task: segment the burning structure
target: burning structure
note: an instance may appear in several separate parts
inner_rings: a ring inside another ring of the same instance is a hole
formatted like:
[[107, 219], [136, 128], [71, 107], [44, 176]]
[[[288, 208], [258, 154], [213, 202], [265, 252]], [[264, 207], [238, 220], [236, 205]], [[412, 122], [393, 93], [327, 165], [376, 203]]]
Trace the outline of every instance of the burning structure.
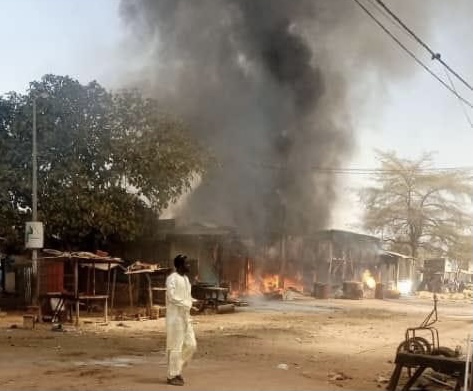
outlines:
[[333, 285], [341, 285], [344, 281], [348, 281], [352, 280], [365, 282], [367, 286], [373, 289], [373, 281], [377, 272], [379, 264], [379, 255], [381, 248], [381, 241], [375, 237], [346, 231], [336, 230], [320, 231], [313, 239], [313, 250], [312, 259], [309, 258], [307, 266], [311, 265], [312, 269], [314, 282], [318, 282], [327, 283]]
[[419, 278], [417, 274], [416, 261], [413, 257], [390, 251], [383, 251], [380, 255], [380, 272], [381, 282], [385, 284], [389, 290], [396, 290], [402, 294], [408, 294], [414, 291]]
[[249, 253], [250, 250], [232, 227], [218, 226], [214, 224], [197, 223], [187, 224], [178, 224], [175, 219], [164, 219], [157, 222], [153, 236], [141, 239], [134, 243], [130, 243], [125, 247], [117, 248], [116, 252], [121, 254], [124, 259], [139, 259], [151, 263], [158, 262], [161, 266], [173, 268], [172, 261], [177, 254], [186, 254], [191, 262], [191, 269], [190, 278], [192, 283], [202, 283], [216, 285], [226, 285], [231, 291], [242, 292], [247, 290]]

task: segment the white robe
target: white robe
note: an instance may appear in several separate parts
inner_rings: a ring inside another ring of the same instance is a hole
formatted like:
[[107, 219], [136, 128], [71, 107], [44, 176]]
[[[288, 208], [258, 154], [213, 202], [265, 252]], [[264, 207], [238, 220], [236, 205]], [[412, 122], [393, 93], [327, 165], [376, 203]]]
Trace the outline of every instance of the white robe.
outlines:
[[166, 279], [166, 324], [167, 340], [168, 378], [173, 378], [181, 374], [183, 366], [191, 359], [196, 349], [196, 343], [195, 336], [191, 321], [190, 310], [192, 306], [191, 285], [187, 276], [182, 276], [175, 271]]

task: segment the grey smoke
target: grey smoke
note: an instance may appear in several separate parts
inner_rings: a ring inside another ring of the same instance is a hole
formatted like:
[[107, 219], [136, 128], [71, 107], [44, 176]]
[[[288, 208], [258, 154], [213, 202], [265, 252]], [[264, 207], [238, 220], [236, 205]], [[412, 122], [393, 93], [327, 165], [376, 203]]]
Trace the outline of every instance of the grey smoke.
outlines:
[[241, 232], [254, 236], [269, 237], [283, 229], [290, 234], [308, 233], [328, 226], [333, 206], [342, 188], [336, 174], [316, 172], [314, 168], [335, 168], [347, 165], [356, 144], [350, 124], [347, 86], [361, 86], [360, 80], [376, 78], [380, 72], [399, 74], [406, 71], [406, 65], [397, 60], [399, 53], [349, 0], [121, 0], [122, 17], [134, 33], [136, 46], [141, 46], [146, 65], [136, 78], [138, 83], [171, 110], [183, 116], [191, 126], [194, 136], [202, 143], [209, 146], [221, 164], [219, 168], [212, 171], [191, 197], [182, 217], [194, 221], [208, 221], [238, 227]]

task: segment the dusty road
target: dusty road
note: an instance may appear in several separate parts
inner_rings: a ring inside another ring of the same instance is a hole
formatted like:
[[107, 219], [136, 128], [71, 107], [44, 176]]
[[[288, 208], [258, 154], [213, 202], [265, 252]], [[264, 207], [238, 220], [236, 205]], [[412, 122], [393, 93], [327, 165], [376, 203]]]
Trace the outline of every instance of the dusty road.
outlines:
[[[178, 389], [227, 390], [377, 390], [386, 386], [378, 380], [390, 377], [395, 349], [402, 339], [406, 327], [419, 324], [432, 307], [428, 300], [406, 299], [391, 301], [366, 300], [358, 301], [334, 300], [320, 301], [306, 298], [289, 302], [258, 301], [234, 314], [198, 316], [194, 318], [199, 347], [197, 355], [185, 372], [187, 384]], [[90, 324], [78, 329], [67, 327], [65, 332], [51, 332], [51, 325], [44, 325], [32, 331], [10, 327], [14, 324], [21, 326], [21, 316], [10, 315], [0, 320], [0, 390], [143, 390], [174, 389], [165, 384], [166, 375], [164, 349], [165, 343], [164, 320], [137, 322], [112, 322], [108, 325]], [[472, 330], [472, 302], [447, 302], [440, 302], [438, 327], [442, 345], [452, 347], [463, 345], [466, 337]], [[277, 368], [281, 364], [287, 364], [287, 370]]]

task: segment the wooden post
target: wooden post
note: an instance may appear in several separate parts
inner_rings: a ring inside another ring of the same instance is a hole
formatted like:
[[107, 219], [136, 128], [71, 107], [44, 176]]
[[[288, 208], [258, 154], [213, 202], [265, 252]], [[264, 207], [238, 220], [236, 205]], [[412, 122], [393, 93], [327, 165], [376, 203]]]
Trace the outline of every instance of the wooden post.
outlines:
[[92, 264], [93, 266], [93, 274], [92, 276], [93, 280], [92, 285], [92, 293], [95, 297], [96, 291], [96, 273], [95, 262], [94, 260]]
[[118, 267], [114, 268], [113, 277], [112, 287], [111, 306], [111, 310], [115, 309], [114, 308], [115, 293], [116, 283], [117, 268]]
[[145, 273], [147, 279], [148, 285], [148, 301], [149, 305], [148, 312], [148, 316], [151, 317], [152, 313], [153, 301], [152, 284], [151, 279], [149, 273]]
[[332, 271], [333, 253], [333, 249], [332, 238], [330, 238], [329, 241], [329, 259], [328, 278], [328, 284], [331, 285], [332, 279]]
[[402, 365], [400, 364], [396, 364], [395, 369], [391, 377], [388, 385], [386, 389], [388, 391], [396, 391], [396, 390], [399, 380], [402, 370]]
[[129, 299], [130, 307], [133, 307], [133, 296], [132, 287], [131, 274], [128, 274], [128, 281], [129, 295]]
[[87, 277], [86, 290], [86, 294], [90, 294], [90, 289], [91, 273], [92, 271], [90, 267], [88, 267], [87, 270]]
[[108, 323], [108, 297], [106, 297], [105, 300], [104, 313], [105, 323]]
[[426, 367], [425, 367], [419, 366], [421, 367], [418, 367], [412, 376], [404, 386], [403, 389], [403, 391], [405, 390], [406, 391], [410, 390], [417, 380], [422, 374], [425, 371]]
[[106, 312], [106, 316], [108, 316], [108, 300], [110, 293], [110, 286], [111, 268], [111, 263], [108, 263], [107, 278], [107, 288], [106, 293], [107, 297], [106, 302], [106, 307], [107, 311]]
[[396, 285], [395, 289], [397, 290], [398, 289], [399, 277], [399, 258], [397, 258], [395, 264], [395, 285]]
[[76, 326], [79, 326], [79, 297], [78, 276], [79, 273], [78, 268], [78, 261], [76, 258], [74, 261], [74, 289], [75, 309], [75, 318], [76, 318], [75, 322]]
[[[37, 275], [38, 277], [36, 283], [37, 281], [37, 290], [38, 310], [38, 320], [37, 318], [38, 323], [42, 323], [42, 310], [41, 289], [40, 282], [43, 278], [43, 276], [41, 276], [42, 269], [41, 265], [42, 263], [39, 259], [37, 262]], [[5, 280], [5, 277], [6, 273], [3, 273], [3, 280]], [[47, 278], [47, 273], [46, 271], [44, 279], [45, 278]], [[47, 272], [50, 269], [46, 269]]]
[[107, 275], [107, 287], [106, 294], [109, 295], [110, 295], [110, 286], [111, 270], [111, 265], [109, 262], [108, 266]]

